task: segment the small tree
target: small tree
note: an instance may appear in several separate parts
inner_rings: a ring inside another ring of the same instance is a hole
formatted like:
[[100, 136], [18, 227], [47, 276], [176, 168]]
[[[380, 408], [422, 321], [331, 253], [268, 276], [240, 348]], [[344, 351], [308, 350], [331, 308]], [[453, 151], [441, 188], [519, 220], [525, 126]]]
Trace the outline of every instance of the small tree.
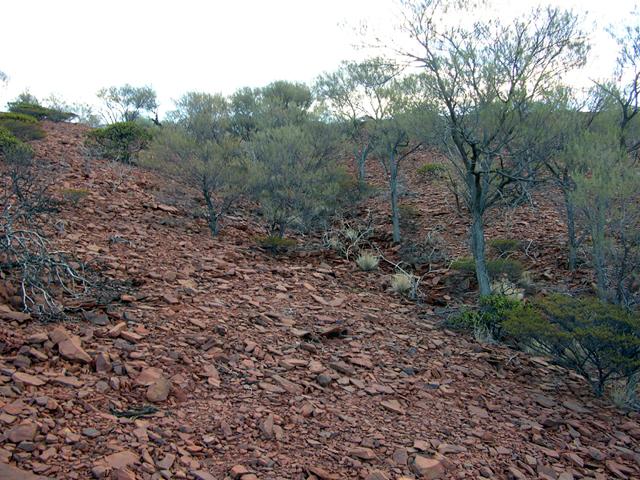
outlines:
[[626, 150], [619, 142], [620, 137], [615, 124], [609, 124], [609, 128], [594, 132], [585, 132], [571, 147], [568, 154], [579, 160], [579, 168], [574, 177], [576, 185], [572, 198], [583, 213], [585, 224], [590, 234], [593, 265], [599, 298], [626, 305], [634, 304], [637, 300], [638, 291], [634, 291], [635, 274], [640, 266], [640, 208], [637, 203], [640, 198], [640, 173], [635, 163]]
[[97, 95], [104, 105], [104, 109], [102, 115], [106, 123], [127, 122], [134, 121], [142, 117], [145, 113], [153, 119], [155, 123], [159, 123], [158, 118], [158, 105], [155, 91], [150, 86], [136, 87], [126, 84], [124, 86], [118, 87], [113, 86], [108, 88], [103, 88], [98, 91]]
[[282, 238], [290, 226], [304, 227], [330, 213], [339, 191], [339, 181], [341, 174], [325, 145], [315, 144], [308, 128], [296, 125], [287, 125], [280, 127], [268, 129], [256, 133], [249, 147], [249, 152], [252, 163], [252, 179], [251, 186], [254, 197], [259, 201], [271, 235], [277, 235]]
[[385, 104], [385, 117], [374, 120], [372, 129], [376, 140], [376, 146], [375, 151], [379, 160], [385, 169], [388, 181], [393, 240], [398, 243], [401, 239], [399, 203], [399, 178], [401, 163], [412, 153], [416, 151], [429, 136], [435, 132], [436, 126], [434, 121], [437, 117], [427, 105], [424, 99], [424, 93], [421, 89], [421, 78], [417, 76], [408, 76], [403, 78], [392, 78], [384, 85], [379, 88], [377, 95], [381, 102]]
[[[583, 64], [586, 51], [585, 41], [575, 16], [557, 9], [535, 9], [530, 15], [504, 25], [498, 20], [473, 22], [472, 27], [456, 26], [447, 27], [447, 22], [441, 20], [442, 11], [454, 3], [440, 0], [408, 1], [404, 2], [404, 30], [421, 50], [417, 52], [402, 52], [424, 69], [429, 93], [437, 103], [448, 125], [447, 148], [452, 152], [449, 157], [464, 186], [464, 196], [471, 215], [471, 249], [476, 262], [476, 275], [481, 295], [489, 295], [491, 290], [486, 264], [484, 228], [486, 212], [505, 197], [505, 191], [511, 185], [531, 181], [531, 167], [527, 151], [509, 151], [509, 146], [521, 135], [528, 115], [528, 106], [556, 86], [565, 72]], [[462, 7], [470, 7], [470, 2], [462, 2]]]
[[238, 199], [246, 184], [246, 165], [242, 158], [239, 139], [231, 135], [229, 131], [230, 122], [228, 104], [223, 96], [197, 92], [189, 92], [176, 102], [177, 109], [168, 115], [174, 124], [162, 128], [145, 159], [145, 164], [181, 180], [200, 190], [205, 206], [210, 233], [215, 236], [219, 231], [219, 221], [229, 210], [234, 202]]
[[360, 62], [343, 62], [337, 71], [323, 74], [317, 79], [314, 87], [316, 94], [328, 110], [333, 118], [343, 124], [353, 149], [359, 183], [361, 187], [365, 184], [366, 168], [366, 160], [377, 142], [371, 125], [377, 120], [381, 120], [387, 117], [389, 105], [385, 93], [388, 89], [388, 85], [401, 73], [401, 67], [395, 63], [381, 57], [377, 57]]

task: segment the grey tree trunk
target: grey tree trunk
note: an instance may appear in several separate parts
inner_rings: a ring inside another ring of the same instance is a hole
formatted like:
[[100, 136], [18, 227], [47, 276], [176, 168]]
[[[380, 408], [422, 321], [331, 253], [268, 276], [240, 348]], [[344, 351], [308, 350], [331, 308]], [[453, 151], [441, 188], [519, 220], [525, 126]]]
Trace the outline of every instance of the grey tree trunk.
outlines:
[[392, 234], [394, 242], [400, 242], [401, 238], [398, 203], [398, 167], [395, 154], [390, 154], [390, 173], [389, 178], [390, 198], [392, 222]]
[[476, 275], [479, 287], [479, 291], [481, 296], [491, 295], [491, 286], [486, 262], [485, 251], [485, 243], [483, 217], [481, 212], [477, 206], [473, 206], [472, 211], [471, 240], [471, 245], [473, 257], [475, 261]]
[[219, 215], [215, 208], [214, 202], [208, 189], [203, 189], [203, 194], [207, 208], [209, 230], [214, 237], [219, 233], [218, 221]]
[[570, 270], [573, 271], [576, 269], [577, 259], [577, 242], [575, 224], [575, 208], [572, 201], [569, 196], [569, 192], [565, 190], [564, 197], [567, 220], [567, 229], [568, 251], [568, 265]]
[[592, 251], [596, 282], [599, 298], [603, 300], [608, 300], [606, 273], [605, 244], [605, 221], [602, 208], [597, 204], [594, 215], [596, 217], [592, 227]]
[[366, 162], [368, 155], [369, 151], [369, 147], [367, 146], [356, 150], [355, 155], [357, 160], [358, 176], [358, 182], [361, 188], [365, 185], [366, 181]]

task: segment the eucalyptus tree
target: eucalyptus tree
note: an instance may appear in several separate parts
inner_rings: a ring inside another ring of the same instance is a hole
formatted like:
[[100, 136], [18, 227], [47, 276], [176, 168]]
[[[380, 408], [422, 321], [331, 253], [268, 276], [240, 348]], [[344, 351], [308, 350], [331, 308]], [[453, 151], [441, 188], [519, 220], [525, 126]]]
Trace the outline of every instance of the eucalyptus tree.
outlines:
[[529, 183], [533, 177], [527, 151], [508, 149], [524, 133], [530, 105], [558, 85], [566, 72], [584, 64], [588, 46], [578, 18], [570, 12], [556, 8], [536, 9], [522, 17], [506, 22], [499, 19], [475, 20], [469, 25], [451, 23], [446, 10], [453, 7], [471, 8], [470, 1], [422, 0], [408, 0], [403, 3], [404, 22], [401, 27], [416, 48], [412, 50], [402, 49], [402, 53], [425, 71], [427, 91], [439, 108], [448, 126], [447, 146], [450, 152], [449, 158], [461, 181], [465, 200], [471, 214], [470, 239], [480, 294], [489, 295], [491, 290], [485, 255], [485, 223], [487, 211], [504, 199], [504, 193], [511, 185]]

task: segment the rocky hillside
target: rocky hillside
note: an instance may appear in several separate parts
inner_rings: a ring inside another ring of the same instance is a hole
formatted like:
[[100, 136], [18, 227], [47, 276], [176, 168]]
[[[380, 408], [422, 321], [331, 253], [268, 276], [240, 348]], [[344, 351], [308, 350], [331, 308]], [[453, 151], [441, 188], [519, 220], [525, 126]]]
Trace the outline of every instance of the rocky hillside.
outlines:
[[[0, 479], [296, 479], [577, 479], [640, 478], [640, 417], [620, 412], [605, 401], [594, 398], [583, 379], [544, 360], [499, 346], [487, 345], [439, 327], [440, 311], [435, 305], [415, 305], [385, 290], [387, 272], [367, 273], [321, 249], [303, 249], [291, 255], [274, 257], [257, 248], [252, 238], [261, 232], [250, 216], [240, 213], [226, 221], [220, 237], [211, 239], [204, 223], [195, 221], [187, 210], [163, 201], [163, 191], [178, 188], [151, 174], [98, 160], [86, 161], [81, 152], [83, 126], [46, 123], [47, 138], [35, 145], [39, 159], [54, 168], [54, 194], [72, 187], [90, 192], [76, 205], [63, 208], [52, 241], [86, 261], [102, 265], [103, 272], [132, 286], [111, 306], [83, 305], [76, 321], [43, 324], [0, 304]], [[529, 263], [542, 282], [563, 274], [558, 271], [562, 226], [550, 201], [540, 198], [537, 213], [525, 206], [495, 219], [491, 234], [509, 233], [530, 241]], [[465, 220], [451, 208], [452, 196], [442, 184], [426, 190], [414, 177], [405, 181], [425, 228], [441, 223], [452, 255], [464, 253]], [[446, 272], [431, 272], [426, 279], [438, 306], [453, 298], [446, 285]], [[383, 199], [373, 199], [369, 208], [383, 213]]]

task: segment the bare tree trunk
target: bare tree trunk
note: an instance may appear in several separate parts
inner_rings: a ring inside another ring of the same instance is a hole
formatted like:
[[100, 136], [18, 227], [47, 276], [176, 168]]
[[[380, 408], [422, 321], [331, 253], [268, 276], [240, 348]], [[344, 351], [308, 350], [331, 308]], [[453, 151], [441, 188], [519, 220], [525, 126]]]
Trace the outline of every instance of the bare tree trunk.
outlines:
[[491, 289], [485, 254], [485, 243], [483, 217], [478, 205], [472, 205], [471, 243], [473, 257], [475, 261], [476, 275], [479, 287], [479, 291], [481, 296], [491, 295]]
[[390, 171], [389, 178], [390, 198], [392, 222], [392, 233], [394, 242], [400, 242], [401, 238], [399, 217], [398, 200], [398, 167], [395, 154], [390, 154]]
[[361, 189], [363, 188], [366, 183], [366, 161], [368, 156], [369, 150], [369, 146], [366, 146], [361, 149], [357, 149], [355, 153], [356, 155], [358, 171], [358, 182]]
[[603, 217], [602, 209], [600, 205], [596, 205], [595, 217], [592, 228], [592, 249], [593, 261], [596, 279], [596, 284], [599, 298], [606, 301], [608, 297], [606, 277], [605, 242], [605, 221]]
[[218, 220], [219, 216], [215, 208], [214, 202], [208, 189], [203, 189], [203, 194], [207, 208], [209, 230], [214, 238], [219, 233]]
[[568, 265], [570, 270], [573, 271], [576, 269], [577, 259], [577, 242], [575, 226], [575, 209], [572, 201], [569, 196], [569, 192], [565, 190], [564, 197], [567, 220], [567, 229], [568, 251]]

